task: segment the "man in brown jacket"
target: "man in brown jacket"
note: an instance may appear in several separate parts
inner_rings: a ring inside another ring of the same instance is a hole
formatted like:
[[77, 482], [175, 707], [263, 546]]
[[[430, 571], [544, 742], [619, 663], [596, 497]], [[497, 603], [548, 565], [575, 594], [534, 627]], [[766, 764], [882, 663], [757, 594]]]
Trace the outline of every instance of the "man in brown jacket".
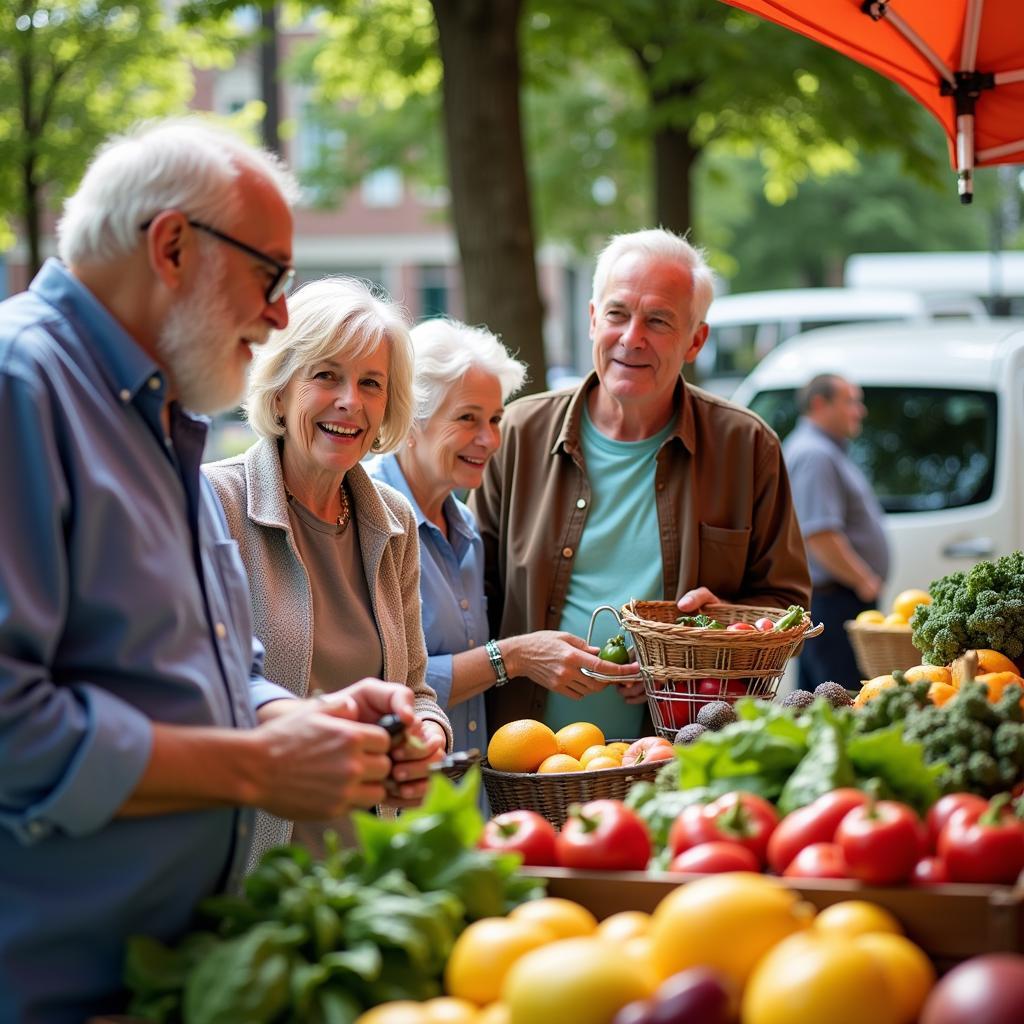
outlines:
[[[704, 319], [713, 294], [711, 273], [699, 251], [674, 234], [658, 228], [614, 237], [598, 258], [589, 310], [595, 370], [577, 389], [526, 397], [510, 404], [503, 422], [504, 441], [470, 500], [484, 543], [490, 622], [498, 638], [543, 629], [561, 629], [585, 636], [592, 609], [601, 604], [620, 606], [631, 598], [677, 600], [682, 611], [692, 611], [715, 599], [783, 608], [792, 603], [807, 606], [811, 591], [805, 553], [777, 436], [755, 414], [684, 383], [681, 368], [696, 358], [709, 333]], [[520, 678], [488, 692], [490, 729], [519, 718], [536, 718], [556, 729], [572, 721], [593, 721], [610, 737], [636, 737], [643, 723], [643, 705], [628, 703], [614, 685], [575, 702]], [[603, 643], [608, 630], [593, 638]]]

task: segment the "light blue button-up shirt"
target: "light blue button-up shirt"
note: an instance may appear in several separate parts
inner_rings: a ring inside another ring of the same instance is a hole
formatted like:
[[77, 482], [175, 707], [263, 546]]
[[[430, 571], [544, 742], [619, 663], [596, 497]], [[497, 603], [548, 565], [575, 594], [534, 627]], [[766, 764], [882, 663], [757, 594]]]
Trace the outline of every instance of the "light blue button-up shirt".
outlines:
[[78, 1024], [91, 1014], [119, 1008], [124, 938], [136, 932], [171, 940], [184, 931], [198, 901], [238, 878], [245, 864], [251, 812], [222, 809], [139, 818], [114, 818], [149, 762], [152, 720], [179, 725], [253, 727], [260, 703], [289, 694], [261, 678], [262, 649], [253, 642], [245, 572], [213, 491], [199, 472], [207, 422], [170, 406], [170, 437], [165, 439], [159, 416], [167, 388], [160, 370], [85, 287], [51, 259], [26, 291], [0, 304], [0, 878], [0, 1024]]
[[449, 527], [448, 539], [423, 513], [410, 489], [396, 457], [392, 454], [374, 458], [365, 464], [368, 473], [398, 490], [408, 499], [416, 515], [421, 559], [420, 589], [423, 627], [428, 656], [426, 683], [436, 691], [438, 702], [447, 712], [453, 729], [455, 750], [486, 747], [487, 735], [483, 694], [479, 694], [454, 706], [450, 705], [453, 655], [487, 643], [488, 625], [483, 584], [483, 544], [470, 509], [452, 494], [447, 498], [443, 507]]

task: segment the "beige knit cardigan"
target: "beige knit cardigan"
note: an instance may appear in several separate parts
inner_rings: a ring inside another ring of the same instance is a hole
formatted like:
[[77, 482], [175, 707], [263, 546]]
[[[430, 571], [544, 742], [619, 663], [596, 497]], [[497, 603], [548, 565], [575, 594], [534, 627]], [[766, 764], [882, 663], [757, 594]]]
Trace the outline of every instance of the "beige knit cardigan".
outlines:
[[[291, 526], [277, 442], [262, 438], [241, 455], [202, 467], [222, 502], [231, 535], [237, 540], [248, 575], [255, 632], [266, 649], [264, 675], [302, 698], [307, 694], [313, 654], [314, 627], [311, 590], [307, 571], [300, 557]], [[450, 748], [453, 741], [450, 723], [425, 680], [427, 657], [422, 628], [419, 592], [419, 549], [415, 515], [405, 497], [386, 484], [372, 480], [359, 464], [346, 473], [371, 604], [383, 652], [383, 679], [408, 684], [414, 690], [416, 715], [442, 725]], [[272, 844], [289, 841], [292, 823], [261, 812], [257, 819], [253, 861]]]

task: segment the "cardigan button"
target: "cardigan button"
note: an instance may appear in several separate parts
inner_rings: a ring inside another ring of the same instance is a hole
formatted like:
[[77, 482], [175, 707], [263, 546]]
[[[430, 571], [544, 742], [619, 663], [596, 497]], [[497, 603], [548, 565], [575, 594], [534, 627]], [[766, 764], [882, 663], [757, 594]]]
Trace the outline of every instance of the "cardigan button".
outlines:
[[573, 556], [573, 549], [570, 547], [563, 548], [561, 553], [564, 558], [568, 559]]

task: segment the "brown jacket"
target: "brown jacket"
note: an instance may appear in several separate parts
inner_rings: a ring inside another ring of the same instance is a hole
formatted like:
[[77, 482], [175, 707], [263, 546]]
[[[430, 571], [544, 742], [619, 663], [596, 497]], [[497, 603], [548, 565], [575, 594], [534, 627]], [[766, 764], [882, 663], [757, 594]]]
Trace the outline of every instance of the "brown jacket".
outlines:
[[[658, 452], [654, 497], [658, 509], [666, 600], [673, 600], [694, 587], [705, 586], [724, 601], [784, 608], [793, 603], [809, 607], [810, 585], [806, 557], [777, 436], [757, 415], [680, 381], [676, 428]], [[580, 440], [580, 422], [586, 394], [598, 381], [593, 373], [578, 389], [526, 397], [509, 405], [503, 423], [503, 445], [487, 466], [482, 485], [469, 498], [485, 545], [487, 595], [491, 627], [499, 638], [559, 626], [577, 548], [587, 514], [590, 493]], [[487, 692], [489, 728], [520, 718], [543, 718], [547, 691], [524, 678]]]

